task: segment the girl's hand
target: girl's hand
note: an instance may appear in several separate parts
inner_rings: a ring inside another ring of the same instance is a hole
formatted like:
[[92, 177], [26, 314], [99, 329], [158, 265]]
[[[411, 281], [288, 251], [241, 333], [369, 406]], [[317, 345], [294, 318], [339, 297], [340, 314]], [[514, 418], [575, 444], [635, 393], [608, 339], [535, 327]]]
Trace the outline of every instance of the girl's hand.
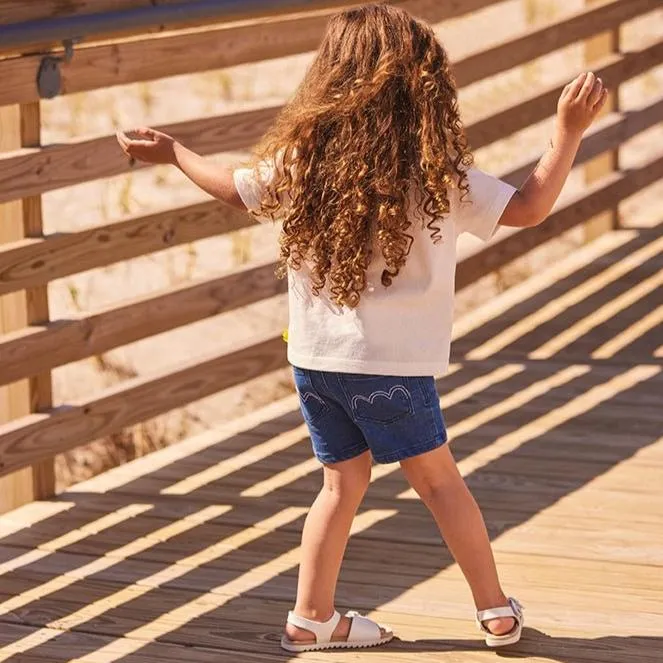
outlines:
[[176, 142], [170, 135], [148, 128], [140, 128], [128, 134], [121, 131], [116, 132], [117, 139], [122, 149], [129, 158], [152, 164], [172, 164], [176, 163], [175, 148]]
[[565, 87], [559, 100], [557, 116], [558, 120], [558, 127], [562, 132], [581, 135], [594, 121], [605, 104], [608, 93], [600, 79], [590, 72], [581, 74], [575, 80]]

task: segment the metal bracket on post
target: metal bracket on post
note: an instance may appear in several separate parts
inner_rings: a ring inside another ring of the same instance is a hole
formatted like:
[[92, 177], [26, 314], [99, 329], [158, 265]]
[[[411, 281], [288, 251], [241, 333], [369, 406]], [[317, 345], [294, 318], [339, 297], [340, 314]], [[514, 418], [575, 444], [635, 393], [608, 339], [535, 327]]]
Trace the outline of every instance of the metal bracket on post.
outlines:
[[63, 41], [64, 51], [64, 56], [47, 55], [42, 58], [37, 75], [37, 87], [41, 99], [50, 99], [59, 95], [61, 91], [62, 81], [60, 65], [62, 62], [69, 63], [74, 56], [74, 44], [78, 39], [67, 39]]

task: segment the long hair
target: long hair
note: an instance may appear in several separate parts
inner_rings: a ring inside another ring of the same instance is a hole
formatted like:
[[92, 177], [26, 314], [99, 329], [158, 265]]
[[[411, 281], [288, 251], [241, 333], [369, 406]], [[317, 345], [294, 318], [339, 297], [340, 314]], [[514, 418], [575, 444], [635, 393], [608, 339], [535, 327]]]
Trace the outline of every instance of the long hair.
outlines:
[[320, 48], [301, 86], [256, 150], [256, 169], [266, 162], [278, 165], [257, 213], [281, 221], [279, 276], [284, 276], [289, 269], [299, 270], [305, 261], [311, 272], [313, 294], [318, 295], [326, 286], [334, 303], [356, 308], [367, 285], [366, 271], [377, 248], [386, 264], [380, 281], [388, 288], [404, 266], [412, 244], [410, 203], [413, 199], [434, 243], [442, 240], [440, 223], [450, 209], [449, 189], [458, 186], [464, 196], [468, 190], [467, 170], [472, 162], [458, 108], [457, 91], [447, 54], [430, 27], [399, 8], [382, 4], [371, 4], [340, 13], [332, 18]]

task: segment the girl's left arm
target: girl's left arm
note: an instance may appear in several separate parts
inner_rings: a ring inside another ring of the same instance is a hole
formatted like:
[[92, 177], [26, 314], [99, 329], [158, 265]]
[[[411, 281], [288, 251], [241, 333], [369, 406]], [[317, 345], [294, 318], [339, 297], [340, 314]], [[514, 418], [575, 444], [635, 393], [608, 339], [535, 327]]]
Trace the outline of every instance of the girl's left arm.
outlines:
[[209, 161], [185, 147], [167, 134], [148, 128], [141, 128], [133, 132], [131, 137], [124, 132], [117, 132], [118, 143], [128, 157], [152, 164], [168, 164], [175, 165], [193, 182], [211, 196], [239, 210], [246, 211], [246, 207], [240, 197], [234, 182], [233, 168]]

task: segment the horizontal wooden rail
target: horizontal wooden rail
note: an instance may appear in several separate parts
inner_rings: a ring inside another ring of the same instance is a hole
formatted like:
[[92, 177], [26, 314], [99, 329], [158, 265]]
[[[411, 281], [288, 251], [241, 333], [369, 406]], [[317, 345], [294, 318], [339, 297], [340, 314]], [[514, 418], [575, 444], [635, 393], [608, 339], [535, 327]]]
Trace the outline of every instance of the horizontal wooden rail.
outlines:
[[635, 169], [614, 173], [599, 181], [588, 190], [577, 195], [551, 214], [544, 224], [536, 228], [517, 232], [493, 244], [465, 259], [458, 266], [456, 281], [456, 289], [461, 290], [494, 271], [503, 267], [510, 262], [526, 254], [537, 247], [604, 211], [615, 207], [624, 199], [663, 178], [663, 154]]
[[[294, 18], [307, 17], [317, 19], [307, 37], [314, 44], [297, 53], [315, 49], [331, 15], [344, 7], [362, 4], [359, 0], [330, 0], [319, 2], [323, 6], [332, 5], [333, 9], [322, 9], [304, 12], [294, 12], [291, 3], [274, 4], [274, 9], [270, 13], [272, 17], [255, 17], [254, 12], [246, 16], [236, 18], [231, 22], [221, 19], [217, 21], [187, 18], [183, 20], [150, 27], [127, 28], [98, 35], [95, 41], [114, 39], [119, 47], [118, 37], [125, 39], [129, 37], [143, 36], [147, 34], [160, 33], [199, 26], [207, 26], [213, 30], [220, 28], [232, 31], [241, 23], [250, 25], [253, 29], [269, 23], [280, 22], [281, 31], [295, 40], [299, 26], [293, 29], [290, 18], [276, 19], [272, 15], [288, 14]], [[465, 15], [496, 3], [503, 0], [455, 0], [451, 2], [439, 2], [439, 0], [393, 0], [392, 4], [403, 6], [414, 14], [432, 23], [436, 23]], [[5, 47], [0, 42], [0, 53], [42, 53], [51, 49], [55, 51], [61, 47], [61, 42], [46, 41], [26, 44], [22, 50], [9, 45]], [[76, 15], [87, 15], [132, 8], [132, 3], [125, 0], [116, 4], [101, 0], [98, 10], [83, 12], [75, 11]], [[263, 48], [269, 48], [268, 42], [275, 38], [278, 43], [284, 45], [283, 35], [279, 36], [278, 31], [254, 31], [252, 40], [257, 44], [261, 42]], [[0, 25], [39, 18], [39, 13], [26, 11], [29, 4], [21, 1], [24, 7], [23, 17], [16, 20], [18, 14], [15, 10], [9, 20], [3, 20], [3, 6], [0, 2]], [[198, 55], [204, 55], [206, 47], [217, 48], [214, 41], [203, 38], [200, 44], [189, 43], [185, 46], [187, 50], [195, 49]], [[153, 6], [154, 2], [140, 2], [133, 3], [135, 9]], [[160, 4], [172, 4], [180, 0], [168, 0]], [[51, 17], [61, 16], [64, 12], [60, 10], [57, 14], [51, 13]], [[158, 76], [166, 76], [173, 75], [166, 71]], [[226, 38], [217, 32], [217, 36], [222, 40]], [[152, 53], [145, 53], [146, 60]], [[77, 1], [77, 5], [87, 3]], [[280, 57], [267, 55], [264, 59], [271, 57]], [[38, 3], [31, 0], [30, 5]], [[218, 64], [210, 68], [218, 68]]]
[[[256, 223], [247, 215], [230, 209], [215, 201], [211, 201], [69, 233], [59, 233], [43, 238], [30, 239], [0, 246], [0, 295], [30, 287], [46, 284], [52, 280], [186, 243], [249, 227]], [[593, 127], [583, 142], [576, 163], [584, 163], [605, 151], [610, 150], [660, 121], [663, 116], [663, 96], [646, 105], [633, 111], [612, 114]], [[526, 159], [501, 177], [518, 187], [535, 165], [537, 160]]]
[[133, 31], [145, 32], [162, 25], [202, 21], [208, 24], [253, 19], [257, 16], [264, 18], [269, 16], [302, 12], [312, 12], [323, 9], [336, 10], [343, 5], [348, 7], [358, 4], [355, 0], [181, 0], [172, 2], [132, 8], [118, 8], [92, 13], [63, 15], [44, 19], [34, 19], [6, 25], [0, 22], [0, 42], [6, 47], [21, 51], [26, 45], [74, 40], [98, 40], [106, 34]]
[[[518, 101], [503, 108], [493, 108], [481, 118], [476, 119], [468, 129], [469, 138], [473, 148], [478, 149], [543, 120], [552, 115], [555, 111], [559, 97], [564, 87], [568, 83], [567, 79], [554, 83], [542, 90], [536, 90]], [[602, 78], [607, 87], [613, 87], [645, 72], [663, 62], [663, 40], [658, 40], [638, 50], [627, 51], [619, 55], [612, 55], [600, 61], [594, 68], [596, 75]]]
[[[87, 181], [119, 175], [130, 171], [131, 167], [126, 157], [119, 148], [115, 136], [105, 136], [100, 138], [88, 139], [31, 149], [25, 149], [18, 153], [0, 155], [0, 202], [25, 197], [30, 189], [38, 193], [66, 187]], [[218, 117], [207, 118], [162, 126], [161, 130], [171, 133], [201, 154], [210, 154], [244, 149], [252, 144], [270, 127], [280, 108], [264, 108], [257, 110]], [[144, 168], [139, 162], [133, 169]]]
[[[328, 13], [312, 15], [299, 15], [273, 22], [221, 27], [205, 31], [79, 48], [71, 62], [62, 67], [64, 93], [71, 93], [195, 72], [232, 66], [306, 52], [316, 48], [328, 19]], [[530, 31], [523, 35], [460, 60], [455, 67], [459, 84], [466, 85], [519, 65], [607, 29], [615, 28], [621, 23], [653, 9], [651, 0], [613, 0], [606, 5], [574, 13], [567, 18]], [[24, 56], [0, 61], [0, 75], [4, 82], [0, 94], [0, 103], [23, 103], [39, 99], [34, 83], [41, 60], [41, 56]], [[439, 3], [437, 10], [427, 9], [427, 18], [441, 20], [453, 17], [463, 3]], [[405, 3], [412, 6], [416, 10], [416, 3]]]
[[34, 326], [0, 337], [0, 386], [42, 371], [100, 354], [114, 348], [249, 305], [287, 292], [287, 281], [275, 278], [276, 263], [270, 262], [143, 296], [88, 315], [80, 315], [73, 318], [53, 321], [43, 326]]
[[602, 5], [577, 11], [566, 16], [557, 17], [544, 25], [533, 28], [515, 38], [507, 40], [498, 45], [465, 57], [457, 62], [454, 67], [457, 81], [463, 87], [516, 67], [604, 31], [617, 28], [623, 23], [655, 9], [656, 0], [613, 0]]
[[129, 380], [94, 397], [56, 408], [47, 413], [31, 415], [0, 426], [0, 477], [16, 470], [93, 440], [102, 438], [124, 428], [167, 412], [286, 366], [285, 346], [281, 336], [259, 338], [228, 353], [186, 363], [154, 375]]
[[[0, 156], [0, 203], [105, 177], [115, 176], [127, 172], [130, 168], [125, 157], [116, 144], [114, 135], [100, 138], [77, 141], [67, 144], [28, 149]], [[159, 128], [174, 135], [200, 154], [211, 154], [248, 148], [258, 140], [272, 123], [280, 109], [276, 107], [225, 116], [209, 118], [164, 126]], [[472, 123], [468, 128], [470, 142], [475, 149], [489, 144], [548, 117], [554, 112], [559, 95], [568, 80], [564, 80], [532, 93], [510, 105]], [[643, 48], [607, 58], [595, 70], [610, 86], [638, 75], [663, 62], [663, 39]]]
[[231, 209], [216, 201], [210, 201], [148, 215], [135, 217], [105, 225], [68, 233], [55, 233], [46, 237], [22, 240], [14, 243], [0, 245], [0, 295], [49, 282], [56, 279], [195, 241], [250, 227], [256, 223], [247, 214]]

